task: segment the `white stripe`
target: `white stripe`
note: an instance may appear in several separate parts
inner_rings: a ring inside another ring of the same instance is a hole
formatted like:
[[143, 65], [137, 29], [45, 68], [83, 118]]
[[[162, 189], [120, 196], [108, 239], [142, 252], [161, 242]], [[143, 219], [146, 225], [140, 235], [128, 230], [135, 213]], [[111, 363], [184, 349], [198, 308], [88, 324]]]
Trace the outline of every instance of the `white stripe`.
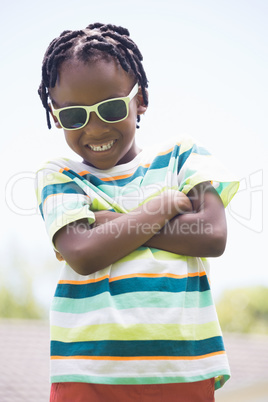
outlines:
[[152, 377], [180, 377], [189, 378], [197, 376], [205, 376], [208, 374], [221, 371], [225, 372], [229, 370], [228, 360], [225, 354], [223, 355], [218, 355], [196, 360], [137, 360], [121, 361], [111, 360], [69, 359], [65, 360], [57, 359], [51, 361], [51, 376], [62, 375], [82, 375], [108, 377], [112, 378], [121, 377], [129, 378]]
[[[178, 256], [174, 259], [167, 259], [175, 255], [161, 250], [157, 257], [157, 253], [152, 253], [149, 247], [145, 250], [141, 250], [138, 257], [134, 260], [124, 261], [120, 260], [112, 265], [106, 268], [89, 275], [84, 276], [78, 274], [66, 264], [63, 268], [60, 275], [60, 280], [81, 282], [82, 284], [89, 280], [96, 280], [108, 275], [111, 279], [125, 275], [146, 274], [169, 274], [181, 276], [187, 276], [188, 274], [192, 274], [205, 272], [209, 275], [209, 263], [206, 259], [202, 259], [194, 257]], [[163, 257], [167, 256], [166, 261]]]
[[81, 194], [75, 193], [77, 194], [67, 193], [58, 193], [60, 194], [55, 194], [47, 197], [46, 201], [43, 205], [43, 211], [44, 215], [47, 215], [54, 211], [58, 208], [60, 208], [66, 213], [70, 213], [72, 212], [68, 210], [68, 204], [69, 206], [71, 202], [72, 203], [77, 207], [75, 208], [80, 208], [84, 206], [85, 205], [90, 205], [91, 201], [89, 197]]
[[77, 314], [56, 312], [56, 311], [51, 312], [51, 325], [66, 328], [76, 328], [89, 325], [114, 324], [120, 324], [124, 326], [139, 324], [155, 324], [164, 325], [168, 324], [189, 325], [193, 324], [200, 325], [215, 321], [215, 310], [214, 305], [202, 308], [136, 308], [123, 310], [117, 310], [113, 308], [106, 308], [95, 311], [85, 313]]

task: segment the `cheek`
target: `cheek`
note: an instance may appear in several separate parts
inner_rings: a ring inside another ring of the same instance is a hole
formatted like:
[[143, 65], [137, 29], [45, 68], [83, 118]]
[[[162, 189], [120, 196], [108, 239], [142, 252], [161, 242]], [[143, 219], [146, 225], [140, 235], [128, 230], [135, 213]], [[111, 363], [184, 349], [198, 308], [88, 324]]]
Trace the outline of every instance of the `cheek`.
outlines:
[[75, 133], [65, 131], [64, 133], [65, 137], [65, 140], [69, 147], [74, 150], [78, 147], [78, 138], [76, 134], [75, 136]]
[[121, 131], [123, 137], [124, 143], [130, 143], [132, 142], [136, 132], [136, 119], [130, 119], [132, 120], [127, 119], [124, 123], [126, 123], [120, 127], [120, 131]]
[[68, 133], [64, 131], [65, 140], [67, 144], [71, 147], [71, 143], [69, 133]]
[[126, 132], [128, 132], [128, 135], [132, 136], [135, 135], [136, 128], [137, 122], [137, 108], [135, 107], [133, 107], [129, 109], [129, 114], [127, 119], [123, 122], [121, 123], [125, 123], [124, 127]]

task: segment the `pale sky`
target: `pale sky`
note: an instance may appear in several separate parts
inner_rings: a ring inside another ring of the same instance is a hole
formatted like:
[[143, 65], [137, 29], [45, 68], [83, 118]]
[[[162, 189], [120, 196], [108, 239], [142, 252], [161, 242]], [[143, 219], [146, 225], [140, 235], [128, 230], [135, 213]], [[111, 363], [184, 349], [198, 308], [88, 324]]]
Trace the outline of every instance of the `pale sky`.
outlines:
[[[228, 243], [224, 256], [211, 260], [212, 284], [216, 297], [226, 288], [259, 284], [268, 285], [267, 262], [265, 250], [267, 246], [267, 215], [264, 208], [267, 203], [267, 167], [268, 137], [267, 133], [268, 55], [268, 2], [264, 0], [158, 0], [116, 1], [104, 0], [100, 2], [81, 0], [64, 0], [39, 2], [27, 0], [14, 2], [6, 2], [1, 8], [1, 113], [3, 117], [0, 156], [3, 189], [1, 203], [2, 214], [0, 251], [3, 269], [6, 260], [15, 253], [36, 263], [36, 283], [41, 282], [38, 278], [38, 268], [42, 260], [53, 259], [53, 252], [37, 209], [33, 186], [34, 173], [42, 163], [56, 156], [77, 157], [65, 146], [63, 133], [55, 128], [49, 131], [46, 126], [45, 112], [37, 95], [43, 54], [51, 40], [66, 29], [80, 29], [93, 22], [102, 22], [125, 26], [129, 29], [132, 38], [138, 45], [144, 57], [144, 65], [149, 81], [150, 106], [137, 133], [137, 141], [140, 146], [146, 146], [172, 136], [188, 134], [200, 141], [241, 180], [240, 190], [227, 209], [228, 229]], [[61, 265], [55, 261], [55, 276]]]

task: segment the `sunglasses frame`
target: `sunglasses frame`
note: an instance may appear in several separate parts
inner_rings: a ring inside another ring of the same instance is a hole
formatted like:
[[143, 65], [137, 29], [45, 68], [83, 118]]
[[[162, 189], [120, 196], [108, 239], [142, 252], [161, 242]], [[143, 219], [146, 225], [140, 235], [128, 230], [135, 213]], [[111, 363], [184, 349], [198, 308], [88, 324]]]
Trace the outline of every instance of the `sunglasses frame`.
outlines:
[[[91, 106], [71, 106], [58, 109], [54, 109], [52, 105], [52, 112], [53, 114], [57, 119], [59, 123], [64, 130], [72, 131], [81, 129], [87, 125], [90, 118], [90, 114], [91, 112], [95, 112], [99, 118], [103, 121], [107, 123], [116, 123], [124, 120], [128, 117], [129, 111], [129, 104], [130, 102], [138, 92], [138, 88], [139, 86], [137, 82], [132, 89], [128, 96], [109, 99], [102, 101]], [[99, 114], [98, 107], [103, 104], [111, 102], [118, 100], [123, 100], [126, 106], [126, 116], [123, 118], [118, 120], [110, 121], [109, 121], [105, 119]], [[70, 110], [75, 108], [76, 110], [77, 108], [85, 110], [87, 115], [85, 123], [80, 127], [74, 128], [68, 128], [63, 125], [60, 118], [60, 112], [64, 111], [65, 110]]]

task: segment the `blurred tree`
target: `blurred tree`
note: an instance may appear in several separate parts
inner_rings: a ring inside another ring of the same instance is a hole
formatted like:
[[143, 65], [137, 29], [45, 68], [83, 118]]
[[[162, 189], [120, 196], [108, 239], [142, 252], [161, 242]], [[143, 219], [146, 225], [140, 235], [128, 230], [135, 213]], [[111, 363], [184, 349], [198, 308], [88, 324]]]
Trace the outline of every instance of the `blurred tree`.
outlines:
[[1, 285], [0, 290], [0, 318], [20, 318], [37, 319], [44, 318], [45, 314], [43, 309], [37, 302], [34, 298], [32, 292], [28, 292], [27, 297], [19, 297], [15, 295], [12, 291]]
[[56, 287], [53, 283], [56, 279], [55, 275], [58, 271], [59, 263], [52, 253], [52, 258], [48, 255], [35, 252], [30, 256], [26, 256], [21, 248], [13, 243], [13, 247], [8, 250], [1, 263], [0, 270], [0, 317], [5, 318], [18, 318], [39, 319], [48, 318], [49, 302], [51, 301], [52, 291]]
[[3, 275], [3, 270], [1, 270], [0, 279], [0, 317], [5, 318], [27, 318], [33, 319], [44, 318], [45, 315], [43, 307], [39, 304], [34, 294], [33, 283], [33, 278], [31, 274], [31, 267], [26, 262], [21, 260], [20, 263], [13, 264], [9, 266], [8, 275]]
[[225, 291], [217, 304], [217, 310], [221, 326], [223, 331], [230, 332], [251, 333], [268, 334], [268, 287], [255, 287], [239, 288]]

